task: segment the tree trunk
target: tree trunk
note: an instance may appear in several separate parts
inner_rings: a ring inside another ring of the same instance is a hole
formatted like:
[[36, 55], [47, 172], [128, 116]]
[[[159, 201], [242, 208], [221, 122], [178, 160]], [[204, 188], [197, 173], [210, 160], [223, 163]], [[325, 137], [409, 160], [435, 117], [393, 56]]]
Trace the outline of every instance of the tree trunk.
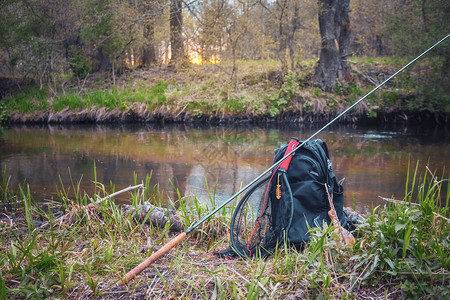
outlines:
[[299, 15], [299, 3], [296, 1], [294, 1], [292, 9], [292, 14], [291, 25], [288, 36], [288, 44], [289, 52], [291, 63], [291, 70], [294, 70], [295, 64], [295, 34], [297, 30], [302, 26], [300, 26]]
[[146, 42], [142, 49], [141, 54], [142, 52], [142, 66], [146, 67], [156, 62], [156, 54], [154, 42], [154, 27], [152, 21], [154, 20], [150, 20], [146, 25], [145, 23], [144, 32], [144, 37], [146, 38]]
[[350, 71], [346, 63], [347, 52], [349, 47], [350, 36], [351, 30], [349, 18], [349, 0], [319, 0], [320, 9], [319, 10], [319, 25], [322, 42], [321, 47], [319, 63], [315, 71], [314, 80], [319, 87], [325, 91], [333, 91], [337, 80], [344, 82], [351, 80], [351, 76]]
[[283, 75], [283, 77], [286, 72], [286, 55], [287, 43], [286, 28], [284, 28], [288, 26], [286, 23], [288, 22], [287, 1], [285, 0], [281, 3], [279, 3], [280, 14], [278, 20], [278, 46], [276, 56], [280, 61], [282, 66], [281, 65], [281, 70]]
[[387, 54], [386, 47], [384, 44], [381, 36], [377, 34], [375, 37], [374, 45], [376, 56], [383, 56]]
[[144, 20], [143, 27], [143, 36], [145, 40], [144, 44], [141, 48], [141, 56], [142, 66], [146, 67], [156, 62], [157, 56], [155, 48], [155, 29], [156, 15], [159, 8], [158, 5], [158, 1], [152, 0], [147, 0], [140, 3], [140, 9], [143, 13], [148, 14], [149, 18]]
[[182, 27], [183, 23], [182, 14], [182, 0], [171, 0], [170, 9], [170, 32], [171, 54], [171, 64], [182, 61], [184, 58], [184, 46], [182, 36]]
[[98, 65], [97, 66], [97, 71], [103, 72], [112, 70], [112, 63], [108, 55], [104, 53], [102, 46], [97, 49], [96, 57]]

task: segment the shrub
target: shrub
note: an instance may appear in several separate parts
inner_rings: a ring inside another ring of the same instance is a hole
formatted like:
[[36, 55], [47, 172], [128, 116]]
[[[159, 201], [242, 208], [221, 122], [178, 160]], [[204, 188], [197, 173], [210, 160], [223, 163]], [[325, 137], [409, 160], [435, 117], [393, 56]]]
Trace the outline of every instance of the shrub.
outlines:
[[69, 63], [72, 70], [75, 75], [80, 78], [83, 79], [87, 76], [90, 71], [91, 73], [91, 68], [87, 59], [82, 55], [81, 51], [74, 51], [74, 55], [69, 59]]
[[8, 120], [10, 116], [9, 111], [5, 108], [4, 104], [0, 102], [0, 125], [5, 124]]
[[240, 113], [244, 112], [247, 105], [245, 102], [244, 97], [239, 97], [241, 98], [234, 98], [226, 100], [225, 109], [230, 112], [235, 113]]

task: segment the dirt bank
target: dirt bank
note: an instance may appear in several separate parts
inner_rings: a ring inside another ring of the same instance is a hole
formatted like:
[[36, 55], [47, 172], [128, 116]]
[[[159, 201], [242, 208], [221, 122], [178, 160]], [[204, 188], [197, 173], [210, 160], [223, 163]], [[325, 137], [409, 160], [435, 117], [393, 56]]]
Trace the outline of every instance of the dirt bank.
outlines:
[[[219, 114], [215, 113], [194, 115], [183, 112], [176, 114], [162, 109], [152, 112], [146, 109], [145, 105], [141, 103], [133, 106], [133, 110], [126, 110], [99, 108], [86, 109], [76, 112], [72, 111], [67, 108], [59, 112], [48, 111], [25, 114], [13, 113], [8, 121], [12, 124], [110, 124], [133, 123], [168, 124], [176, 123], [195, 124], [227, 124], [239, 122], [244, 123], [258, 124], [271, 123], [279, 124], [286, 123], [296, 124], [325, 123], [330, 121], [337, 116], [337, 113], [324, 115], [322, 114], [303, 113], [292, 111], [283, 112], [273, 117], [268, 114]], [[376, 117], [368, 117], [366, 113], [359, 113], [351, 112], [341, 117], [337, 122], [342, 123], [354, 124], [359, 123], [382, 123], [407, 124], [428, 123], [440, 125], [448, 124], [450, 120], [450, 114], [443, 113], [421, 112], [408, 113], [400, 111], [393, 111], [391, 112], [379, 112]]]

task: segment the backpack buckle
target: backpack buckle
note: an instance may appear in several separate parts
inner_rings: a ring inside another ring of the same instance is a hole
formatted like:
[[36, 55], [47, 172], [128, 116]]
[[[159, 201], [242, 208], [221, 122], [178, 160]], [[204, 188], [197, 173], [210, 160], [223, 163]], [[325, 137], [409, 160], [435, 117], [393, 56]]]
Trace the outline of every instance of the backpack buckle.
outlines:
[[327, 165], [329, 171], [332, 172], [333, 171], [332, 164], [331, 160], [327, 158], [327, 163], [328, 167]]

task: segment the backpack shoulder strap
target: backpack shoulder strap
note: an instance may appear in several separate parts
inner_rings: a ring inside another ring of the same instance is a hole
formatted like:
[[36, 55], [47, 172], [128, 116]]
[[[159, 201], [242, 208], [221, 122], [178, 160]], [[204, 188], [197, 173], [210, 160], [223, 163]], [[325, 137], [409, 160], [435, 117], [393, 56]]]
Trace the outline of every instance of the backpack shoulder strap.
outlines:
[[327, 146], [325, 142], [319, 139], [315, 141], [317, 146], [317, 150], [322, 161], [321, 164], [323, 165], [326, 176], [326, 180], [328, 184], [330, 184], [331, 174], [333, 172], [332, 163], [329, 157], [328, 147]]
[[319, 147], [321, 147], [325, 154], [328, 159], [329, 157], [329, 153], [327, 145], [325, 142], [319, 139], [317, 139], [316, 142]]

